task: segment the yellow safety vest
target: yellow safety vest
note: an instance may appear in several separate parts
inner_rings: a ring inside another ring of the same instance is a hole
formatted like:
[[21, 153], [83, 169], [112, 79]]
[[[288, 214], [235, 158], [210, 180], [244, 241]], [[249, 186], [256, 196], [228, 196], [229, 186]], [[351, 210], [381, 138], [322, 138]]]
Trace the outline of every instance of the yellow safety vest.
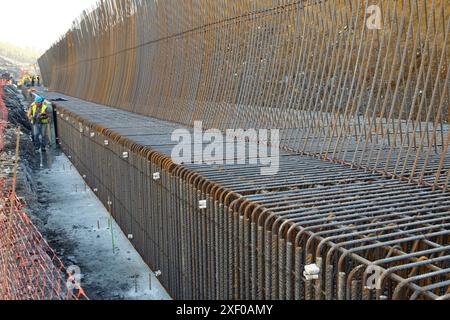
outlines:
[[[32, 117], [34, 118], [36, 114], [37, 108], [36, 104], [34, 103], [33, 102], [32, 109]], [[46, 104], [42, 104], [41, 110], [41, 114], [45, 114], [47, 109], [47, 105]], [[49, 120], [47, 119], [42, 119], [40, 122], [43, 124], [48, 124], [49, 122]], [[35, 124], [35, 120], [33, 118], [32, 123], [33, 124]]]

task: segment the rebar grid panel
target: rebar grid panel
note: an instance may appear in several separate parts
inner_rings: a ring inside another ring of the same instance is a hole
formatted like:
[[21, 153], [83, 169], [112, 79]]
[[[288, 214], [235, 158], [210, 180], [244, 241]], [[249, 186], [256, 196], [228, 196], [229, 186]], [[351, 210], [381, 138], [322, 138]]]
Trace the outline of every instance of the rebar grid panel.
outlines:
[[[197, 120], [203, 120], [206, 128], [278, 128], [282, 130], [282, 147], [286, 149], [412, 181], [448, 189], [449, 171], [449, 57], [450, 4], [444, 0], [327, 0], [271, 0], [250, 1], [202, 0], [175, 1], [106, 0], [99, 3], [98, 7], [80, 17], [69, 32], [38, 60], [44, 81], [53, 90], [94, 102], [190, 126]], [[372, 24], [379, 15], [380, 25]]]
[[[58, 127], [62, 147], [105, 205], [109, 206], [114, 217], [127, 234], [133, 234], [133, 244], [151, 267], [162, 272], [161, 281], [174, 298], [181, 299], [417, 299], [446, 299], [450, 298], [449, 267], [450, 202], [447, 192], [438, 191], [426, 186], [420, 186], [309, 157], [286, 153], [281, 155], [281, 173], [269, 178], [261, 176], [255, 166], [211, 166], [191, 164], [175, 165], [170, 158], [170, 134], [181, 125], [62, 96], [69, 101], [57, 103]], [[304, 272], [311, 264], [320, 270], [314, 279], [305, 278]], [[207, 200], [206, 209], [200, 209], [199, 200]], [[160, 173], [160, 179], [154, 179], [154, 173]], [[48, 94], [50, 98], [62, 95]]]

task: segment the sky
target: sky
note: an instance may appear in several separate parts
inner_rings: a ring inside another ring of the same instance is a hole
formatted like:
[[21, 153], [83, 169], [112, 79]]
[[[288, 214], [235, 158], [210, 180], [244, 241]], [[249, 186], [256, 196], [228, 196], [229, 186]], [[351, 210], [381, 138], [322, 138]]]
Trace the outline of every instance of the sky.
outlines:
[[75, 18], [79, 17], [83, 10], [92, 8], [97, 2], [97, 0], [0, 0], [0, 19], [1, 23], [0, 30], [0, 42], [8, 42], [21, 47], [31, 47], [39, 50], [43, 52], [47, 49], [62, 35], [70, 28]]

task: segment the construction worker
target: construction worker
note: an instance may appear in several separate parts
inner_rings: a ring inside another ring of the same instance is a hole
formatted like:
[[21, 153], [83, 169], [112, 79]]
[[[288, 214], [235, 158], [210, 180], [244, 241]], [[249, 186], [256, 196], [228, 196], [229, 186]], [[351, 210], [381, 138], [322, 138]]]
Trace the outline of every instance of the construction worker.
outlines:
[[35, 144], [36, 150], [41, 149], [42, 153], [46, 151], [47, 142], [46, 131], [47, 125], [49, 122], [49, 115], [47, 111], [48, 106], [45, 104], [45, 100], [43, 97], [37, 96], [34, 102], [29, 109], [27, 114], [30, 121], [33, 126], [33, 140]]

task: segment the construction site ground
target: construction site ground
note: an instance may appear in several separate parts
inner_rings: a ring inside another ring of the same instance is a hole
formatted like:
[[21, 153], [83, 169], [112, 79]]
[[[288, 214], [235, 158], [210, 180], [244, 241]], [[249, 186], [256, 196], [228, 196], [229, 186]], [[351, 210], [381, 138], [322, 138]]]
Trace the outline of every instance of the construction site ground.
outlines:
[[83, 179], [64, 154], [57, 149], [52, 149], [45, 153], [34, 151], [28, 126], [23, 121], [27, 104], [18, 90], [11, 86], [7, 90], [6, 104], [9, 110], [11, 125], [5, 131], [5, 149], [2, 155], [2, 172], [7, 175], [11, 174], [11, 162], [14, 158], [15, 136], [15, 127], [20, 126], [22, 131], [21, 138], [21, 154], [18, 181], [18, 196], [25, 200], [28, 208], [27, 212], [39, 230], [67, 267], [75, 266], [79, 268], [81, 276], [81, 284], [90, 299], [113, 300], [117, 299], [150, 300], [162, 300], [171, 299], [156, 277], [154, 272], [146, 265], [114, 220], [110, 218], [108, 211], [97, 198], [92, 190], [84, 183]]

